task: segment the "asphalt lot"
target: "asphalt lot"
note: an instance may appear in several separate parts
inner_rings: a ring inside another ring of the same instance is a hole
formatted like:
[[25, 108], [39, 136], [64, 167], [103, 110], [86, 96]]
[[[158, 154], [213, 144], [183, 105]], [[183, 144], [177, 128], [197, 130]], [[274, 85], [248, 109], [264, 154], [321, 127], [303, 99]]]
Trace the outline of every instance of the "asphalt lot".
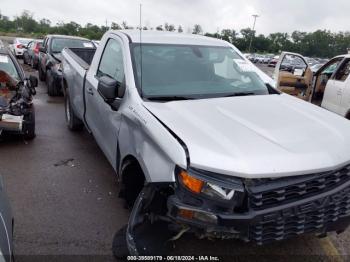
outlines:
[[[62, 97], [54, 98], [48, 97], [45, 85], [42, 81], [37, 89], [38, 93], [35, 97], [37, 136], [33, 141], [27, 142], [19, 138], [11, 138], [0, 142], [1, 173], [12, 205], [15, 222], [14, 238], [16, 261], [78, 261], [78, 256], [85, 261], [114, 261], [111, 254], [111, 245], [114, 233], [127, 223], [129, 211], [123, 208], [123, 201], [118, 198], [118, 186], [115, 174], [91, 135], [86, 132], [72, 133], [66, 128], [64, 118], [64, 106]], [[339, 261], [346, 260], [350, 249], [350, 230], [339, 236], [333, 235], [322, 240], [312, 236], [306, 236], [261, 247], [232, 240], [213, 241], [207, 240], [198, 240], [191, 236], [185, 236], [174, 243], [173, 254], [190, 255], [211, 255], [224, 256], [223, 261], [232, 261], [232, 255], [241, 260], [289, 260], [302, 260]], [[27, 74], [37, 74], [25, 66]]]

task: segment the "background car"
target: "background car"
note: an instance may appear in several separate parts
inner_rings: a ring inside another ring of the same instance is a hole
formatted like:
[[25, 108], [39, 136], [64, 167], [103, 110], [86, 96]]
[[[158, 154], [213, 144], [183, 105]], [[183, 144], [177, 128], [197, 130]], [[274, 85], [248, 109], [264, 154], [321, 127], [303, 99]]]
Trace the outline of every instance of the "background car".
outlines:
[[96, 48], [99, 46], [100, 42], [100, 40], [93, 40], [91, 41], [95, 44]]
[[1, 49], [0, 52], [0, 134], [2, 135], [8, 133], [21, 135], [28, 140], [35, 138], [35, 112], [33, 102], [33, 97], [36, 93], [35, 88], [39, 82], [35, 76], [26, 77], [24, 72], [18, 61], [10, 51], [6, 49]]
[[23, 53], [25, 49], [25, 47], [34, 39], [22, 38], [15, 38], [13, 42], [9, 47], [13, 54], [17, 57], [23, 57]]
[[39, 50], [42, 45], [43, 40], [34, 40], [30, 42], [29, 43], [25, 49], [25, 50], [23, 53], [23, 58], [24, 64], [28, 64], [31, 65], [32, 68], [37, 69], [39, 60]]
[[62, 78], [62, 73], [60, 68], [62, 59], [61, 55], [61, 51], [66, 47], [73, 48], [95, 48], [94, 43], [90, 40], [84, 38], [78, 37], [59, 35], [48, 35], [44, 40], [41, 48], [39, 54], [39, 63], [38, 67], [39, 75], [39, 79], [42, 81], [46, 81], [47, 88], [49, 96], [59, 96], [62, 92], [61, 82]]
[[269, 61], [268, 66], [269, 67], [275, 67], [279, 59], [279, 56], [275, 56]]

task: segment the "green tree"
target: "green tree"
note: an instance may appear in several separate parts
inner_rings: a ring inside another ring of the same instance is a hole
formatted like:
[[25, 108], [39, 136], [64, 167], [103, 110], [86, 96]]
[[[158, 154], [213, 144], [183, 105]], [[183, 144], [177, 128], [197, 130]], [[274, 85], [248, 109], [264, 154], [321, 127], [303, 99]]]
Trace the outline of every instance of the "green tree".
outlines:
[[112, 22], [111, 25], [111, 29], [114, 30], [121, 30], [122, 28], [118, 23]]
[[195, 34], [202, 34], [203, 33], [203, 29], [202, 29], [201, 25], [197, 24], [195, 24], [193, 28], [193, 29], [192, 33]]

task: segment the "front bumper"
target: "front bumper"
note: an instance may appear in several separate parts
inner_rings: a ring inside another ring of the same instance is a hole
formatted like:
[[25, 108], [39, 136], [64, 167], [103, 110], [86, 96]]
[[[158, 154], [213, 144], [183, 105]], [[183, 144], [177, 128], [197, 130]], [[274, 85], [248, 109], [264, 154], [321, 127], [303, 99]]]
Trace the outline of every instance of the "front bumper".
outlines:
[[[264, 208], [256, 208], [248, 204], [248, 208], [243, 212], [214, 212], [202, 207], [207, 205], [197, 206], [186, 204], [182, 197], [175, 195], [168, 198], [168, 216], [177, 223], [189, 226], [192, 230], [204, 236], [222, 238], [237, 238], [248, 242], [251, 241], [259, 244], [263, 244], [275, 241], [287, 239], [291, 237], [309, 233], [324, 235], [328, 232], [335, 231], [339, 233], [345, 230], [350, 223], [350, 180], [340, 182], [341, 183], [327, 191], [324, 190], [319, 193], [307, 197], [285, 202]], [[184, 218], [181, 214], [180, 210], [190, 210], [194, 212], [201, 212], [217, 219], [210, 223], [194, 219]]]

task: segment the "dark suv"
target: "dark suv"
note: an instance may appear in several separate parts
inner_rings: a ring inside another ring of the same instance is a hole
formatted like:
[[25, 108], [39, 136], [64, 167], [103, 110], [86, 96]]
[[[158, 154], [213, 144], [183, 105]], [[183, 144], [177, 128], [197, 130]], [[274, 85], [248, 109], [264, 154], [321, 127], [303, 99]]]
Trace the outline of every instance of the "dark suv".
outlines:
[[47, 35], [44, 40], [42, 47], [40, 48], [38, 69], [39, 73], [39, 79], [42, 81], [46, 81], [49, 96], [57, 96], [62, 93], [61, 82], [62, 77], [61, 68], [61, 52], [65, 47], [74, 48], [95, 48], [93, 42], [87, 39], [78, 37], [71, 36], [57, 35]]

